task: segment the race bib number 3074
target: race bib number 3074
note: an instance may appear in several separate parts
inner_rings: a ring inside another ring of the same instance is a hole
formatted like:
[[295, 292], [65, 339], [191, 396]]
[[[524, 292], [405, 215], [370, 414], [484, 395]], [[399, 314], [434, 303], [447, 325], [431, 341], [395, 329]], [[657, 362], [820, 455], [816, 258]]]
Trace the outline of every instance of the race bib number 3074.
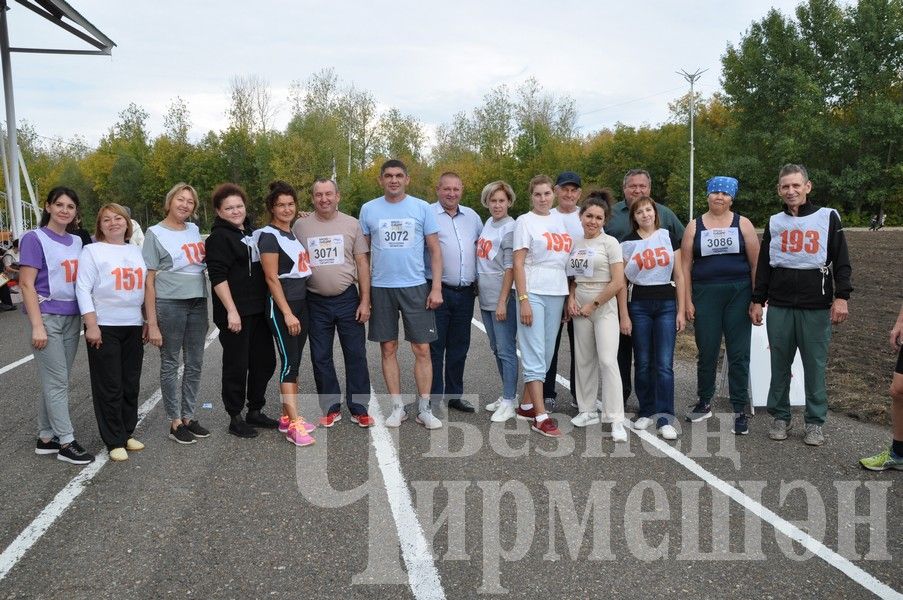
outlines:
[[383, 219], [379, 221], [379, 235], [382, 248], [397, 249], [414, 247], [414, 238], [416, 231], [416, 223], [414, 219], [405, 218], [407, 219]]

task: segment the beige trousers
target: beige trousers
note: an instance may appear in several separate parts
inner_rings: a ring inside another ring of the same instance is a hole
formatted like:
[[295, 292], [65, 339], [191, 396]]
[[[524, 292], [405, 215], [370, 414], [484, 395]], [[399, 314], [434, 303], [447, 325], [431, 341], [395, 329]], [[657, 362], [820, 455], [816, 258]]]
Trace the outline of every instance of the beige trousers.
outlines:
[[[595, 309], [589, 317], [574, 317], [576, 398], [580, 412], [596, 412], [596, 401], [601, 399], [602, 409], [600, 416], [601, 421], [608, 423], [618, 422], [624, 419], [622, 386], [617, 358], [620, 332], [616, 297]], [[578, 284], [576, 291], [576, 300], [582, 305], [592, 302], [593, 298], [599, 294], [606, 283]], [[599, 399], [600, 374], [602, 383], [602, 393]]]

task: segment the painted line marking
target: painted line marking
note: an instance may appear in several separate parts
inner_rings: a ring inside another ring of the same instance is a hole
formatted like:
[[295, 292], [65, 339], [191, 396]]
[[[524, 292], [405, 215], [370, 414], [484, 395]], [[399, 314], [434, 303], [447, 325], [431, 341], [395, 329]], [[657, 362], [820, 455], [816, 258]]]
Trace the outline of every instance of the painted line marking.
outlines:
[[[91, 481], [109, 460], [108, 453], [105, 447], [95, 458], [94, 462], [82, 468], [37, 516], [10, 544], [0, 555], [0, 582], [4, 579], [12, 569], [27, 552], [67, 510], [84, 490], [87, 483]], [[162, 397], [162, 391], [159, 387], [138, 409], [138, 427], [150, 411], [155, 407]], [[213, 332], [206, 337], [205, 350], [210, 345], [218, 332], [214, 326]], [[180, 366], [179, 372], [180, 376], [183, 370]]]
[[420, 600], [445, 600], [446, 596], [428, 543], [413, 506], [410, 493], [403, 475], [392, 435], [385, 425], [384, 418], [375, 393], [371, 386], [371, 395], [367, 411], [374, 420], [374, 425], [369, 429], [377, 460], [384, 482], [390, 507], [395, 523], [403, 559], [407, 568], [409, 583], [414, 597]]
[[[34, 354], [31, 354], [0, 368], [0, 375], [1, 375], [33, 360], [35, 356]], [[84, 336], [84, 330], [80, 331], [80, 336]]]
[[[872, 575], [790, 523], [771, 510], [722, 480], [669, 444], [646, 431], [638, 431], [628, 427], [629, 430], [695, 475], [697, 477], [770, 525], [778, 532], [795, 541], [858, 584], [881, 598], [890, 599], [903, 599], [903, 595], [879, 580]], [[570, 381], [559, 374], [555, 379], [565, 387], [569, 389]], [[472, 318], [472, 323], [478, 328], [485, 332], [483, 324]]]

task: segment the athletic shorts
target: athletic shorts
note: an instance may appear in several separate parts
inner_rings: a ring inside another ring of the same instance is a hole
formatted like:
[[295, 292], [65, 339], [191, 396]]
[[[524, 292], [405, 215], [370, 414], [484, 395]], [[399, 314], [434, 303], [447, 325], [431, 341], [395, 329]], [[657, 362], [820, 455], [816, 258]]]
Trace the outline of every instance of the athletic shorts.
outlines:
[[902, 346], [898, 354], [898, 359], [896, 365], [895, 372], [899, 374], [903, 374], [903, 348]]
[[371, 314], [368, 330], [368, 340], [376, 342], [394, 341], [398, 339], [398, 319], [400, 311], [404, 327], [405, 340], [414, 343], [429, 343], [435, 341], [437, 337], [434, 311], [427, 309], [426, 304], [430, 289], [429, 285], [425, 283], [418, 286], [402, 288], [393, 288], [371, 287]]

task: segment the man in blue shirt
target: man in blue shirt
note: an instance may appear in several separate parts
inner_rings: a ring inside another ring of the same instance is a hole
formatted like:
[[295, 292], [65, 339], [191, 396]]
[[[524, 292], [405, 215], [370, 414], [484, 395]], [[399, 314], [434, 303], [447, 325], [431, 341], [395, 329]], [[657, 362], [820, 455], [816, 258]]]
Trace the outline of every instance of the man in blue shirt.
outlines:
[[[417, 422], [429, 429], [441, 428], [442, 422], [430, 412], [430, 390], [432, 371], [429, 344], [437, 339], [434, 310], [443, 304], [441, 284], [442, 263], [435, 212], [424, 200], [405, 194], [410, 181], [406, 166], [399, 160], [388, 160], [381, 166], [379, 180], [385, 195], [367, 202], [360, 210], [360, 226], [371, 248], [371, 314], [368, 339], [380, 343], [383, 374], [387, 390], [393, 400], [393, 411], [386, 421], [388, 427], [398, 427], [407, 417], [401, 397], [400, 372], [397, 358], [398, 340], [398, 317], [400, 312], [404, 325], [405, 337], [411, 344], [415, 357], [414, 376], [418, 393]], [[425, 277], [425, 249], [429, 253], [433, 283], [429, 286]]]
[[[463, 189], [462, 179], [455, 172], [445, 172], [440, 176], [437, 188], [438, 202], [432, 205], [438, 227], [438, 236], [442, 259], [441, 289], [444, 302], [435, 311], [438, 338], [430, 344], [432, 363], [432, 381], [431, 392], [434, 398], [447, 398], [449, 408], [473, 414], [475, 408], [462, 398], [464, 369], [471, 338], [471, 322], [476, 291], [476, 244], [482, 230], [482, 221], [473, 209], [460, 205]], [[432, 280], [432, 274], [428, 273], [427, 279]]]

